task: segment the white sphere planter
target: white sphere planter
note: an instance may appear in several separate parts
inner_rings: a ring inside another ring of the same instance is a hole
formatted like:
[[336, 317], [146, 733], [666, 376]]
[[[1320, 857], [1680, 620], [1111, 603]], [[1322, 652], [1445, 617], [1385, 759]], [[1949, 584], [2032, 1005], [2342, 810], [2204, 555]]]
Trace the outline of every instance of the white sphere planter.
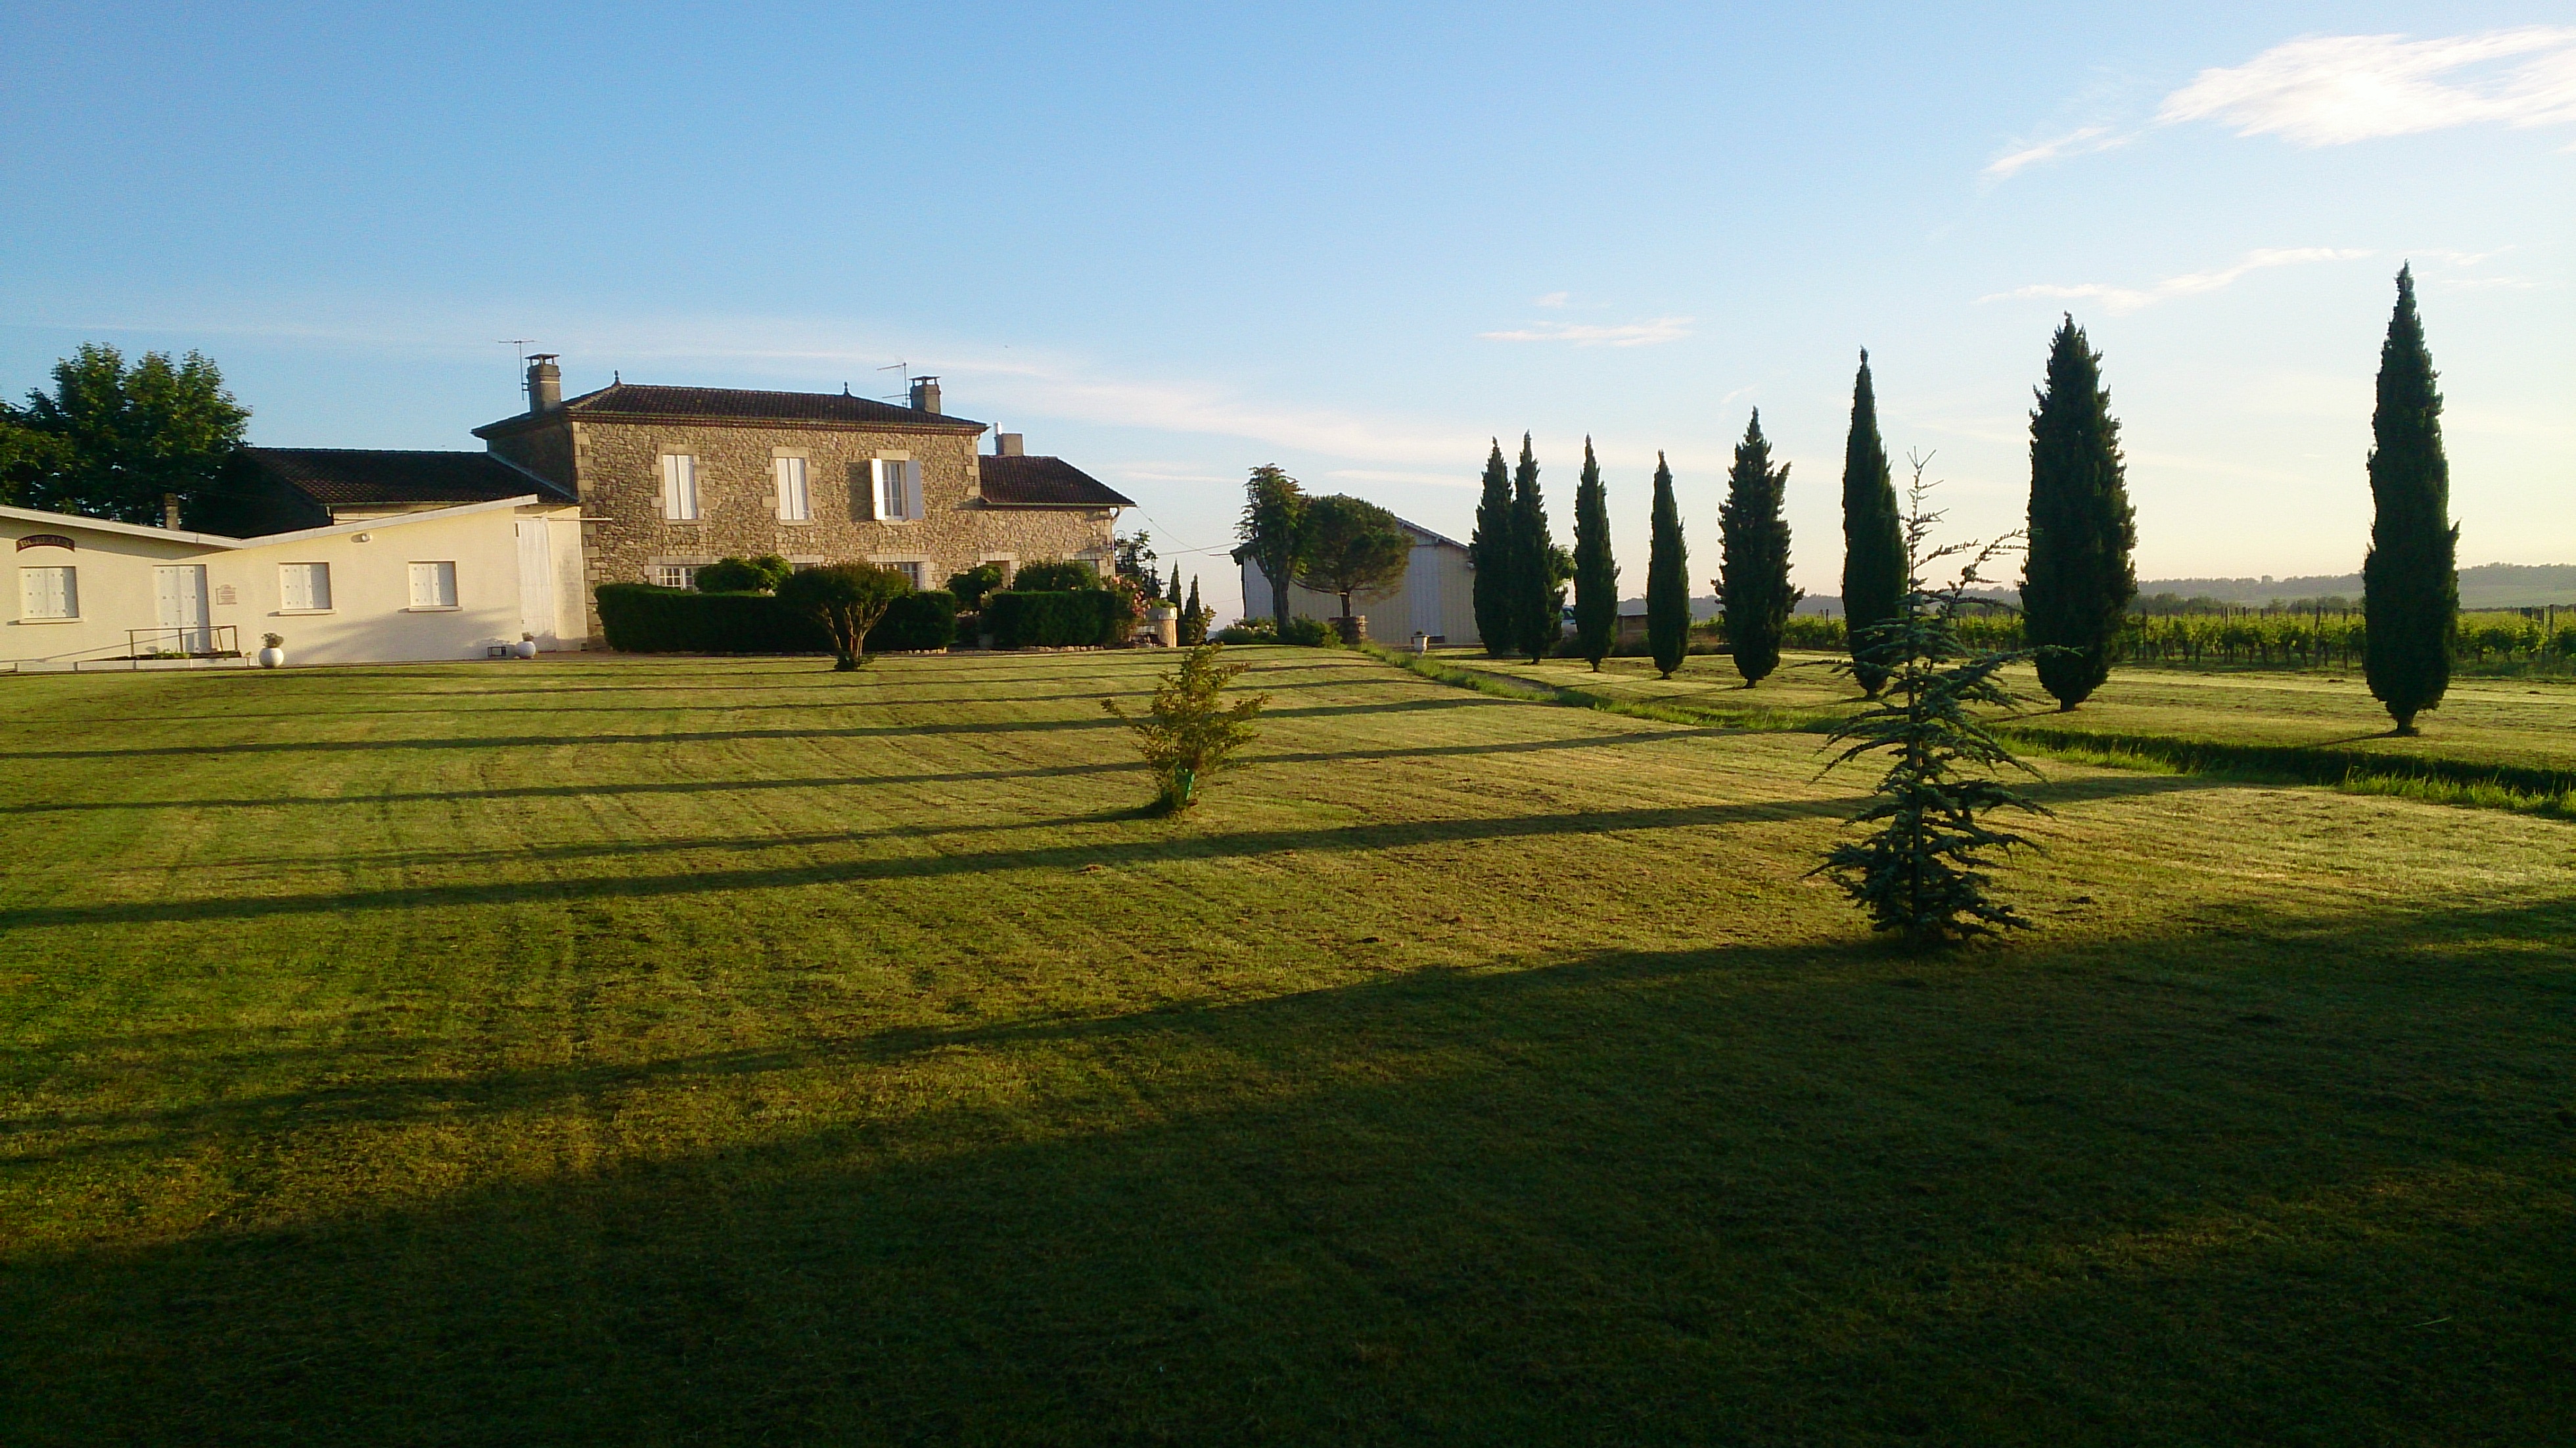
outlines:
[[537, 656], [538, 648], [535, 640], [522, 640], [510, 646], [514, 656], [521, 659], [533, 659]]
[[257, 652], [256, 657], [259, 666], [266, 669], [281, 668], [285, 661], [285, 654], [283, 648], [273, 647], [264, 647]]

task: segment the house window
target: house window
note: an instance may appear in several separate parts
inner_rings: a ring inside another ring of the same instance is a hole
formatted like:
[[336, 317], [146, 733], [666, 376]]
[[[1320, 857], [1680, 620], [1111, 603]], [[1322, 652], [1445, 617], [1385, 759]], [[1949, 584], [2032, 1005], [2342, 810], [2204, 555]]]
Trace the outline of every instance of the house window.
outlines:
[[414, 562], [409, 565], [411, 609], [453, 609], [458, 607], [455, 564], [449, 561]]
[[916, 520], [923, 516], [919, 471], [915, 461], [900, 459], [878, 459], [875, 464], [878, 473], [879, 518], [890, 520]]
[[291, 563], [279, 565], [281, 608], [287, 611], [327, 611], [333, 608], [329, 565], [325, 563]]
[[69, 566], [43, 566], [20, 568], [21, 598], [21, 617], [27, 619], [73, 619], [79, 616], [76, 568]]
[[694, 588], [698, 567], [687, 565], [656, 565], [653, 570], [653, 582], [662, 587], [685, 590]]
[[699, 518], [699, 505], [695, 460], [694, 456], [673, 454], [661, 456], [663, 517], [669, 521], [693, 521]]
[[982, 564], [997, 567], [1000, 571], [1002, 588], [1009, 589], [1016, 575], [1016, 558], [1011, 556], [988, 556], [980, 560]]
[[920, 561], [900, 561], [889, 565], [906, 578], [912, 589], [920, 590], [926, 587], [925, 578], [927, 565]]
[[776, 477], [778, 518], [783, 521], [800, 522], [811, 520], [810, 501], [807, 484], [807, 459], [800, 457], [781, 457], [774, 460]]

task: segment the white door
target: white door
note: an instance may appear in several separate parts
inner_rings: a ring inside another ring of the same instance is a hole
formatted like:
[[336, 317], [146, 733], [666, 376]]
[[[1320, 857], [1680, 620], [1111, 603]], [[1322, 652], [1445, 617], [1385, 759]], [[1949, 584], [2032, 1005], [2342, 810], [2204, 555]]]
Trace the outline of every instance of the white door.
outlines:
[[202, 565], [158, 566], [155, 571], [157, 622], [166, 632], [151, 646], [194, 655], [212, 653], [213, 646], [210, 630], [206, 627], [208, 618], [206, 570]]
[[543, 641], [555, 641], [558, 631], [555, 588], [549, 525], [543, 519], [524, 519], [517, 522], [518, 559], [521, 630]]
[[1438, 545], [1418, 545], [1411, 550], [1405, 584], [1408, 607], [1410, 632], [1436, 637], [1443, 635], [1443, 604], [1441, 588], [1441, 560]]

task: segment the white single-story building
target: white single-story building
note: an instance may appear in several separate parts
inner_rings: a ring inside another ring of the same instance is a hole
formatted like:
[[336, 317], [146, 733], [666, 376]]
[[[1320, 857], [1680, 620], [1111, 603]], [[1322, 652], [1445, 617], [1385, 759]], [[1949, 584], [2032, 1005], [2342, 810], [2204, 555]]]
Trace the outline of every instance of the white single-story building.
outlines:
[[[1482, 642], [1473, 608], [1473, 571], [1467, 545], [1400, 518], [1398, 522], [1414, 540], [1403, 581], [1383, 593], [1354, 595], [1353, 608], [1368, 620], [1369, 637], [1388, 643], [1404, 643], [1416, 634], [1426, 635], [1434, 644], [1471, 645]], [[1241, 563], [1245, 618], [1261, 619], [1274, 616], [1273, 594], [1268, 577], [1247, 557]], [[1340, 599], [1291, 583], [1290, 616], [1328, 620], [1341, 613]]]
[[532, 634], [541, 650], [579, 649], [585, 638], [585, 583], [578, 507], [535, 492], [243, 539], [0, 506], [0, 538], [15, 562], [15, 583], [0, 594], [0, 665], [26, 670], [114, 666], [145, 658], [248, 659], [271, 633], [282, 635], [289, 663], [359, 663], [483, 658]]

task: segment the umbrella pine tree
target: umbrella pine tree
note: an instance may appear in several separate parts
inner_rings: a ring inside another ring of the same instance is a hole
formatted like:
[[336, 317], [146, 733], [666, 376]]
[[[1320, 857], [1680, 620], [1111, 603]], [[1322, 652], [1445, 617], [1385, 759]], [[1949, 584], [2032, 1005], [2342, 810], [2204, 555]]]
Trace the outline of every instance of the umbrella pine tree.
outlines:
[[1846, 549], [1842, 580], [1842, 598], [1854, 680], [1873, 698], [1885, 683], [1886, 671], [1863, 641], [1874, 627], [1893, 621], [1907, 587], [1905, 548], [1890, 467], [1877, 425], [1873, 382], [1866, 351], [1862, 351], [1855, 385], [1843, 480], [1843, 521]]
[[1606, 494], [1590, 439], [1586, 437], [1583, 469], [1577, 492], [1575, 526], [1575, 610], [1581, 651], [1595, 672], [1614, 643], [1617, 626], [1617, 569], [1612, 553]]
[[1773, 467], [1756, 408], [1743, 441], [1737, 446], [1726, 499], [1721, 509], [1721, 576], [1717, 586], [1728, 639], [1736, 666], [1750, 688], [1776, 669], [1787, 618], [1800, 594], [1789, 583], [1789, 529], [1782, 511], [1788, 466]]
[[1660, 451], [1654, 481], [1650, 524], [1651, 540], [1646, 602], [1650, 653], [1661, 677], [1669, 678], [1686, 656], [1690, 604], [1688, 595], [1686, 546], [1669, 468]]
[[2448, 471], [2440, 433], [2441, 400], [2417, 309], [2410, 266], [2398, 274], [2398, 298], [2383, 346], [2368, 467], [2375, 512], [2364, 574], [2366, 676], [2371, 693], [2388, 709], [2399, 735], [2414, 735], [2417, 713], [2437, 707], [2448, 687], [2450, 645], [2458, 609], [2456, 562], [2457, 527], [2448, 520]]
[[2133, 514], [2126, 492], [2117, 426], [2100, 381], [2100, 358], [2068, 315], [2053, 338], [2046, 382], [2031, 418], [2031, 481], [2023, 602], [2027, 641], [2036, 648], [2039, 680], [2063, 711], [2073, 710], [2108, 678], [2110, 656], [2136, 591], [2131, 551], [2135, 542]]

